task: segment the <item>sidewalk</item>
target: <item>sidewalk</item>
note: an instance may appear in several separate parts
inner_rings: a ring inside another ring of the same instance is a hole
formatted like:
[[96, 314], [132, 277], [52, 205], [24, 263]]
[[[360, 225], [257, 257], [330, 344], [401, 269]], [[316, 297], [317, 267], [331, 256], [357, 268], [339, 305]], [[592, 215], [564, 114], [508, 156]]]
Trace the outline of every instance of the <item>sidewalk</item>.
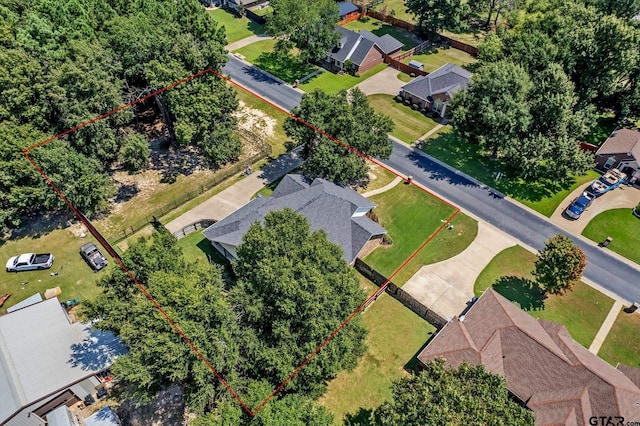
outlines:
[[268, 164], [260, 170], [253, 173], [189, 211], [164, 226], [171, 232], [176, 232], [188, 225], [202, 219], [220, 220], [250, 201], [252, 196], [267, 184], [276, 180], [302, 164], [303, 160], [300, 153], [303, 148], [299, 147]]
[[623, 307], [623, 303], [619, 301], [615, 301], [615, 302], [596, 335], [588, 350], [594, 354], [598, 355], [597, 354], [614, 324], [617, 318]]
[[259, 41], [271, 39], [273, 38], [265, 34], [256, 35], [250, 36], [232, 43], [229, 43], [225, 48], [228, 52], [232, 52], [241, 48]]

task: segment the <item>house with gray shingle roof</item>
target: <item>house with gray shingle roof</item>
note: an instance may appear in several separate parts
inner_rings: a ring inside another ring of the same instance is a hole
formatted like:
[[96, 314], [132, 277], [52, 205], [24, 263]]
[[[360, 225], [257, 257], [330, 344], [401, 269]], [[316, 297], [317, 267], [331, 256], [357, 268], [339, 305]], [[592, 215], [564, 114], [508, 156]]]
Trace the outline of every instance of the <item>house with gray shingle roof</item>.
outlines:
[[343, 251], [343, 257], [348, 263], [352, 263], [368, 242], [372, 240], [380, 239], [387, 231], [378, 224], [369, 219], [366, 215], [375, 205], [371, 201], [352, 190], [320, 178], [312, 180], [300, 175], [290, 174], [284, 177], [270, 197], [258, 197], [215, 224], [207, 228], [203, 233], [215, 248], [228, 259], [237, 259], [236, 247], [242, 242], [243, 236], [254, 222], [258, 221], [262, 222], [268, 212], [289, 208], [307, 218], [312, 232], [319, 230], [326, 232], [328, 240], [340, 246]]
[[444, 117], [447, 104], [456, 92], [467, 88], [471, 79], [472, 74], [459, 66], [452, 64], [446, 64], [427, 75], [419, 76], [405, 85], [401, 87], [400, 96], [423, 108], [439, 113], [440, 117]]
[[403, 45], [400, 41], [387, 34], [380, 37], [368, 31], [364, 30], [358, 33], [336, 25], [336, 29], [340, 34], [340, 40], [338, 45], [327, 54], [327, 60], [332, 70], [336, 71], [359, 72], [364, 72], [383, 62], [386, 55], [394, 53], [401, 49]]
[[483, 364], [487, 370], [504, 377], [510, 393], [525, 406], [533, 412], [538, 426], [565, 425], [591, 425], [591, 416], [619, 416], [636, 421], [640, 419], [640, 370], [619, 364], [616, 369], [575, 341], [564, 326], [553, 322], [534, 318], [494, 290], [490, 288], [476, 301], [466, 313], [449, 321], [417, 356], [422, 365], [437, 358], [443, 358], [448, 366], [457, 367], [464, 362], [471, 364]]
[[620, 128], [616, 128], [612, 133], [596, 152], [595, 157], [596, 164], [598, 168], [604, 171], [608, 170], [612, 168], [616, 168], [629, 176], [631, 182], [636, 182], [640, 181], [640, 130], [636, 129]]

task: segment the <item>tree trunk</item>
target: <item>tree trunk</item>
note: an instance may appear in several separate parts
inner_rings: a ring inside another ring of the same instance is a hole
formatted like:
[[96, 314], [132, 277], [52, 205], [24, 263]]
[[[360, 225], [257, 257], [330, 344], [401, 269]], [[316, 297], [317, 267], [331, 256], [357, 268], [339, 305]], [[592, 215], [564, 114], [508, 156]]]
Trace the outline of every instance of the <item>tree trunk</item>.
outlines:
[[491, 18], [495, 4], [497, 0], [491, 0], [489, 4], [489, 10], [487, 20], [485, 24], [485, 26], [488, 30], [491, 20]]
[[496, 13], [494, 23], [494, 27], [498, 26], [497, 25], [498, 20], [502, 7], [502, 5], [500, 5], [497, 10]]
[[154, 98], [159, 109], [163, 117], [164, 122], [167, 126], [169, 133], [169, 144], [176, 142], [175, 132], [171, 116], [168, 110], [162, 100], [161, 94], [155, 94]]

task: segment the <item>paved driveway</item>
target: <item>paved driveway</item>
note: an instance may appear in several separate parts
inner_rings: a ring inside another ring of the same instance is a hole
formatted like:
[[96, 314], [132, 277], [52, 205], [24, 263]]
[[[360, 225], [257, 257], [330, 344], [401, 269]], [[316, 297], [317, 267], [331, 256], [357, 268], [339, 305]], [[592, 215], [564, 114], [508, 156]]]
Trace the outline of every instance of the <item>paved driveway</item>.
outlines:
[[389, 67], [356, 85], [365, 95], [376, 94], [385, 94], [396, 95], [400, 92], [400, 87], [407, 84], [397, 78], [399, 71], [393, 68]]

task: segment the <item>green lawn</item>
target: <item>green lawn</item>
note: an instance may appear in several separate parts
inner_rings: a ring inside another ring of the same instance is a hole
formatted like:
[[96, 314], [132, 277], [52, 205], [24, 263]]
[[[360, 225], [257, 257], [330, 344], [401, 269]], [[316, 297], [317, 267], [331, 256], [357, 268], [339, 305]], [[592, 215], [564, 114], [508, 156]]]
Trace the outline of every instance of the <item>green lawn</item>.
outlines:
[[357, 76], [347, 74], [339, 75], [326, 70], [324, 70], [319, 74], [311, 78], [300, 85], [300, 88], [306, 92], [310, 92], [317, 89], [321, 89], [327, 93], [334, 94], [342, 90], [347, 90], [386, 68], [386, 64], [382, 63]]
[[307, 64], [301, 60], [294, 49], [286, 55], [275, 53], [274, 48], [277, 41], [273, 39], [261, 40], [241, 48], [233, 52], [244, 56], [247, 61], [291, 84], [317, 69], [316, 65]]
[[372, 18], [367, 17], [344, 25], [344, 27], [353, 31], [358, 32], [362, 30], [367, 30], [378, 36], [382, 36], [388, 34], [392, 36], [404, 44], [402, 50], [408, 50], [417, 45], [422, 41], [420, 38], [406, 30], [377, 20]]
[[259, 16], [264, 16], [266, 15], [274, 9], [270, 6], [266, 6], [268, 7], [264, 7], [260, 8], [258, 7], [251, 10], [254, 13]]
[[241, 18], [237, 18], [232, 14], [221, 9], [217, 9], [208, 11], [219, 24], [225, 27], [225, 30], [227, 39], [227, 43], [232, 43], [250, 36], [264, 33], [264, 27], [252, 21], [245, 17]]
[[440, 33], [445, 36], [469, 45], [477, 47], [483, 41], [487, 34], [486, 30], [468, 31], [455, 33], [444, 30]]
[[395, 125], [394, 129], [390, 134], [407, 143], [413, 143], [438, 124], [432, 119], [406, 105], [394, 101], [391, 95], [382, 94], [368, 95], [369, 102], [374, 109], [387, 115], [392, 119]]
[[598, 353], [599, 356], [615, 367], [619, 362], [635, 368], [640, 368], [640, 340], [638, 336], [640, 332], [640, 314], [636, 313], [626, 313], [622, 310], [618, 316], [613, 326]]
[[362, 193], [375, 190], [383, 187], [392, 182], [396, 177], [396, 175], [382, 167], [378, 165], [374, 164], [369, 164], [369, 181], [366, 187], [362, 188], [358, 188], [358, 192]]
[[607, 296], [582, 282], [578, 282], [572, 291], [562, 296], [549, 295], [545, 300], [531, 273], [534, 269], [535, 255], [520, 246], [514, 246], [504, 250], [495, 257], [479, 275], [474, 286], [474, 294], [479, 297], [490, 285], [498, 292], [518, 305], [533, 316], [565, 325], [574, 339], [585, 347], [589, 347], [605, 318], [613, 305], [613, 300]]
[[[328, 390], [320, 400], [336, 417], [335, 424], [342, 424], [346, 413], [353, 415], [360, 409], [373, 409], [385, 401], [391, 399], [391, 382], [405, 376], [405, 366], [410, 365], [415, 356], [435, 330], [431, 325], [388, 295], [383, 293], [362, 315], [369, 333], [366, 341], [367, 351], [353, 371], [343, 371], [329, 383]], [[370, 295], [376, 287], [361, 276], [364, 288]]]
[[[0, 295], [7, 293], [13, 293], [0, 309], [0, 313], [5, 313], [7, 308], [39, 292], [43, 296], [46, 289], [60, 286], [62, 293], [58, 296], [61, 301], [79, 297], [81, 302], [95, 297], [101, 290], [95, 285], [99, 279], [108, 273], [111, 268], [117, 267], [112, 259], [108, 257], [109, 265], [100, 272], [95, 273], [81, 257], [79, 253], [80, 247], [87, 242], [92, 241], [100, 247], [92, 237], [81, 238], [76, 236], [66, 229], [58, 229], [36, 238], [28, 237], [7, 241], [0, 246], [0, 259], [6, 262], [10, 257], [28, 252], [53, 253], [55, 259], [51, 269], [40, 271], [31, 271], [15, 273], [8, 273], [3, 268], [0, 274]], [[50, 276], [57, 271], [58, 275]], [[103, 254], [108, 255], [102, 248]]]
[[365, 258], [366, 262], [384, 275], [388, 277], [423, 243], [435, 232], [442, 223], [441, 221], [448, 218], [453, 213], [454, 209], [418, 188], [412, 185], [407, 185], [403, 183], [386, 192], [374, 196], [370, 198], [377, 206], [374, 210], [377, 214], [381, 224], [388, 232], [393, 244], [389, 246], [382, 246], [377, 248]]
[[606, 247], [625, 257], [639, 264], [640, 264], [640, 218], [633, 215], [631, 208], [620, 208], [605, 211], [599, 214], [592, 219], [583, 231], [582, 235], [596, 242], [603, 242], [609, 235], [614, 240]]
[[494, 180], [494, 173], [498, 171], [504, 171], [505, 167], [501, 160], [493, 160], [480, 149], [479, 145], [468, 143], [452, 133], [450, 127], [440, 132], [423, 145], [423, 151], [512, 197], [518, 201], [546, 216], [550, 217], [561, 202], [577, 187], [598, 177], [598, 173], [592, 170], [581, 176], [575, 177], [563, 183], [557, 181], [545, 180], [534, 182], [525, 181], [519, 178], [504, 178], [499, 181]]
[[450, 63], [464, 67], [466, 65], [476, 62], [476, 60], [472, 55], [460, 50], [452, 48], [446, 49], [433, 49], [417, 55], [413, 55], [406, 58], [401, 61], [407, 64], [412, 60], [415, 60], [424, 64], [424, 71], [432, 72], [439, 68], [445, 64]]
[[598, 146], [600, 146], [610, 135], [616, 127], [616, 122], [615, 115], [612, 113], [602, 112], [597, 115], [595, 127], [591, 131], [585, 138], [585, 142]]
[[202, 234], [203, 228], [185, 237], [178, 240], [177, 245], [182, 249], [186, 260], [191, 261], [195, 260], [198, 262], [208, 263], [210, 261], [222, 267], [228, 277], [231, 272], [230, 264], [224, 258], [211, 244]]
[[406, 11], [405, 0], [384, 0], [383, 4], [377, 5], [372, 9], [380, 12], [384, 12], [382, 9], [386, 6], [386, 14], [390, 14], [394, 12], [396, 18], [410, 23], [416, 23], [414, 15]]
[[399, 72], [397, 75], [397, 78], [402, 81], [406, 83], [407, 83], [414, 79], [415, 78], [410, 76], [410, 75], [403, 72]]

